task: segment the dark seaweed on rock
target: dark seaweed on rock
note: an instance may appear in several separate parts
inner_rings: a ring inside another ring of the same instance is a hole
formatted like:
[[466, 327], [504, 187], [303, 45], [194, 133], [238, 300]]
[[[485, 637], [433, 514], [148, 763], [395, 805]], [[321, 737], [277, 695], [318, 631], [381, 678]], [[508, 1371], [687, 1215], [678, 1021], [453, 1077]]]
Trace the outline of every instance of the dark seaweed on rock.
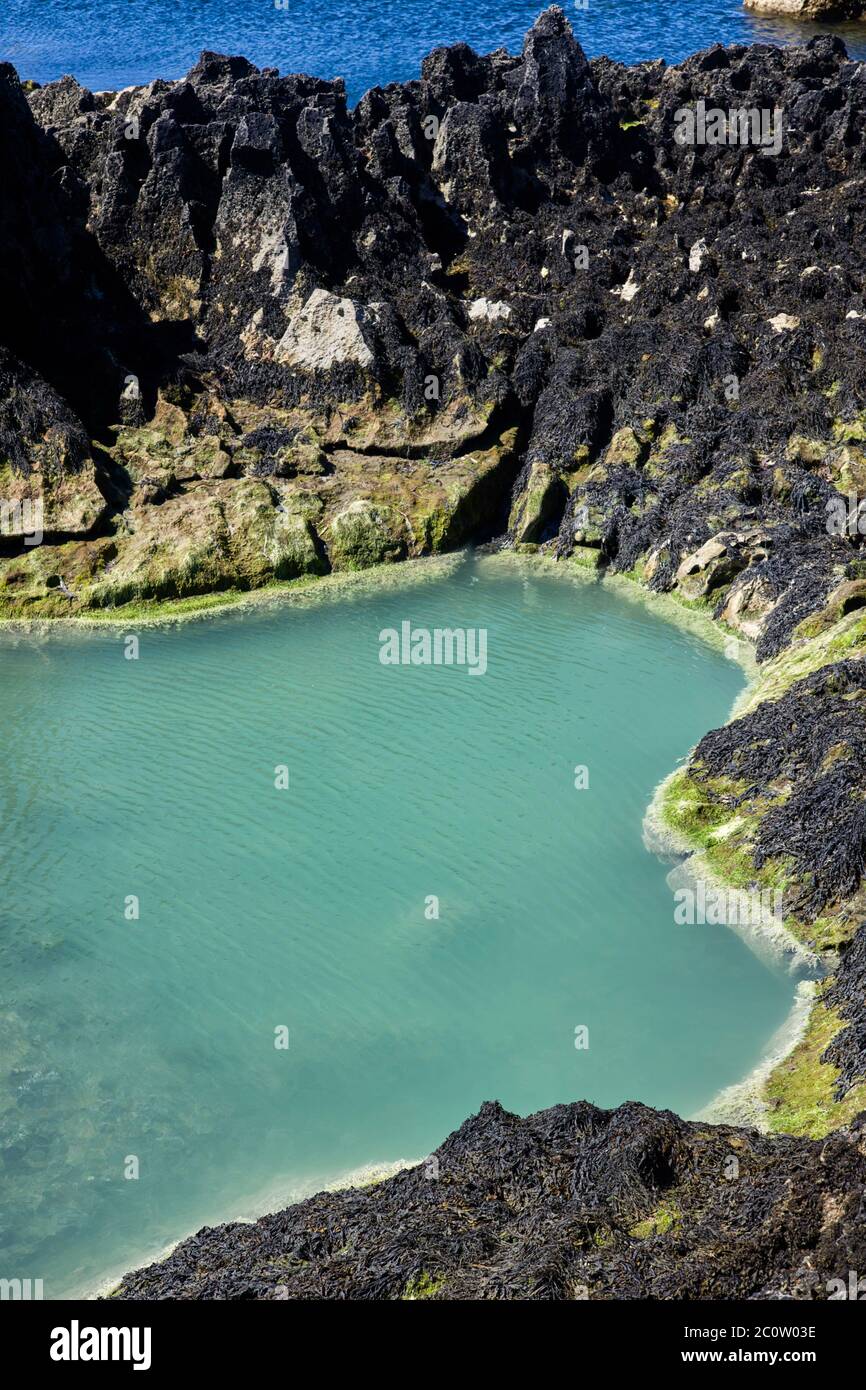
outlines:
[[824, 995], [824, 1001], [828, 1007], [837, 1010], [847, 1025], [829, 1044], [821, 1059], [838, 1067], [840, 1071], [835, 1093], [840, 1100], [852, 1086], [866, 1077], [866, 1012], [863, 1007], [866, 1000], [866, 925], [860, 927], [854, 938], [845, 951], [845, 969], [840, 971]]
[[[798, 624], [821, 607], [838, 582], [840, 569], [848, 558], [847, 547], [837, 541], [828, 543], [826, 534], [816, 540], [806, 527], [787, 526], [773, 536], [774, 552], [744, 573], [744, 582], [752, 580], [763, 585], [772, 608], [765, 621], [755, 650], [759, 661], [765, 661], [780, 653], [794, 637]], [[820, 525], [827, 519], [824, 505], [826, 493], [817, 490], [813, 481], [798, 478], [792, 490], [792, 501], [808, 507], [811, 515], [820, 517]], [[810, 507], [807, 498], [814, 499], [817, 491], [818, 505]]]
[[503, 1299], [507, 1300], [773, 1298], [827, 1299], [832, 1281], [866, 1265], [866, 1114], [824, 1141], [762, 1136], [748, 1130], [691, 1123], [633, 1102], [607, 1112], [584, 1102], [555, 1107], [523, 1119], [489, 1102], [444, 1142], [432, 1160], [372, 1186], [319, 1195], [248, 1225], [236, 1223], [199, 1231], [163, 1261], [126, 1276], [114, 1297], [122, 1299]]
[[[692, 776], [699, 782], [720, 777], [747, 784], [742, 792], [725, 796], [728, 807], [750, 809], [761, 800], [773, 805], [759, 821], [752, 854], [759, 869], [772, 859], [790, 858], [795, 866], [797, 907], [811, 918], [832, 902], [854, 895], [860, 884], [866, 859], [866, 661], [851, 660], [824, 667], [796, 684], [779, 700], [761, 702], [751, 714], [706, 735], [697, 746]], [[709, 785], [706, 792], [711, 800], [717, 796]]]
[[[246, 436], [286, 428], [285, 414], [300, 410], [332, 451], [344, 442], [335, 422], [399, 409], [402, 414], [364, 484], [369, 495], [389, 457], [441, 460], [467, 451], [473, 410], [487, 420], [492, 438], [515, 425], [523, 457], [497, 471], [483, 515], [467, 506], [473, 524], [437, 530], [435, 509], [411, 522], [417, 547], [491, 537], [510, 498], [512, 518], [527, 497], [542, 499], [505, 530], [504, 543], [550, 541], [561, 556], [574, 548], [575, 513], [588, 506], [592, 521], [581, 537], [612, 570], [641, 570], [654, 590], [676, 588], [679, 566], [713, 534], [761, 520], [772, 555], [755, 559], [742, 544], [725, 559], [726, 585], [767, 584], [776, 603], [759, 637], [761, 658], [777, 653], [828, 592], [840, 552], [856, 553], [860, 538], [833, 542], [823, 523], [836, 480], [826, 462], [833, 428], [866, 408], [863, 179], [866, 82], [838, 39], [824, 37], [790, 50], [716, 46], [676, 67], [588, 62], [559, 8], [550, 8], [529, 31], [522, 54], [479, 56], [463, 44], [430, 54], [418, 81], [374, 89], [350, 112], [341, 83], [257, 69], [243, 58], [204, 53], [185, 79], [112, 94], [85, 92], [70, 76], [24, 96], [10, 67], [0, 81], [0, 166], [5, 174], [0, 291], [11, 312], [0, 338], [70, 404], [61, 408], [102, 441], [119, 418], [140, 426], [183, 383], [191, 436], [219, 440], [226, 479], [295, 477], [295, 468], [267, 448], [253, 459], [231, 413], [238, 399], [282, 418], [257, 420]], [[680, 146], [674, 137], [676, 111], [698, 100], [723, 109], [753, 106], [784, 111], [784, 146], [778, 158], [749, 146]], [[280, 355], [287, 322], [321, 290], [351, 302], [359, 315], [358, 351], [321, 368]], [[123, 455], [100, 459], [96, 475], [119, 531], [111, 581], [123, 599], [126, 502], [161, 536], [150, 494]], [[341, 563], [330, 529], [330, 499], [343, 478], [339, 467], [322, 518], [316, 497], [303, 496], [308, 565]], [[166, 594], [172, 577], [134, 574], [137, 592]], [[117, 401], [128, 373], [141, 380], [141, 402]], [[636, 437], [631, 451], [614, 448], [624, 430]], [[801, 437], [815, 446], [801, 458], [790, 442]], [[203, 498], [201, 469], [185, 468]]]

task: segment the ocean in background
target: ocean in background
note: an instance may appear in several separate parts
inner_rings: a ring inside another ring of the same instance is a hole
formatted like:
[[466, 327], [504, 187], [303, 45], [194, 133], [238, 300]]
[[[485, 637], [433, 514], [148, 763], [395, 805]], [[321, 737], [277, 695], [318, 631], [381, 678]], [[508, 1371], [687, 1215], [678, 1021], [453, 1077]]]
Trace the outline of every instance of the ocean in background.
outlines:
[[[22, 77], [45, 83], [69, 72], [91, 90], [113, 89], [184, 75], [204, 48], [245, 56], [259, 66], [276, 66], [283, 72], [303, 72], [322, 78], [343, 77], [352, 105], [371, 87], [418, 77], [421, 60], [434, 46], [466, 41], [482, 54], [500, 47], [519, 52], [524, 34], [544, 7], [538, 0], [492, 0], [483, 6], [468, 0], [382, 0], [286, 0], [279, 9], [274, 0], [58, 0], [4, 0], [0, 9], [0, 58], [13, 62]], [[563, 5], [588, 56], [604, 54], [627, 63], [662, 57], [673, 63], [715, 42], [803, 43], [815, 33], [839, 32], [853, 57], [866, 58], [866, 24], [812, 25], [749, 15], [737, 0], [589, 0], [586, 9], [569, 2]]]
[[[677, 925], [667, 867], [643, 846], [642, 819], [655, 787], [706, 729], [723, 722], [744, 679], [740, 668], [686, 630], [607, 587], [469, 559], [449, 575], [296, 607], [273, 607], [169, 628], [141, 629], [139, 659], [126, 660], [124, 630], [0, 637], [0, 825], [0, 1154], [2, 1158], [0, 1270], [44, 1280], [46, 1299], [91, 1289], [201, 1226], [271, 1208], [365, 1166], [423, 1157], [489, 1098], [523, 1114], [580, 1097], [608, 1107], [633, 1098], [691, 1115], [755, 1066], [792, 1007], [796, 982], [782, 959], [756, 954], [725, 925]], [[487, 629], [487, 668], [381, 665], [380, 631], [413, 626]], [[575, 789], [575, 766], [589, 768], [589, 788]], [[275, 787], [275, 769], [285, 766], [289, 788]]]

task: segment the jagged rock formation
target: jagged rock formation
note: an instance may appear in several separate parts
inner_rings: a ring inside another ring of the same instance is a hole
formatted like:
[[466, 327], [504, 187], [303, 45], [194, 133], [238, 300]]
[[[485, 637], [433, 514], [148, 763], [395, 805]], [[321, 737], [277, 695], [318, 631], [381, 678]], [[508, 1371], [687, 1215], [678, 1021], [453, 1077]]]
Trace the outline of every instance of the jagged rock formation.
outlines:
[[[727, 617], [772, 655], [828, 593], [856, 547], [826, 535], [824, 506], [833, 489], [865, 478], [860, 362], [866, 331], [861, 284], [863, 72], [831, 38], [797, 51], [716, 47], [678, 67], [587, 62], [560, 10], [551, 9], [528, 35], [522, 55], [479, 57], [463, 45], [430, 54], [419, 81], [370, 92], [350, 114], [340, 84], [255, 70], [246, 60], [205, 54], [185, 80], [94, 96], [68, 78], [25, 94], [7, 67], [0, 87], [4, 187], [0, 290], [10, 307], [0, 363], [0, 441], [6, 494], [45, 497], [47, 547], [5, 536], [0, 601], [5, 616], [69, 614], [55, 582], [62, 573], [77, 594], [73, 611], [257, 585], [306, 573], [416, 555], [507, 532], [512, 542], [591, 546], [602, 561], [693, 597], [727, 596]], [[709, 107], [783, 108], [783, 149], [678, 144], [676, 112], [700, 99]], [[807, 535], [809, 565], [781, 560]], [[725, 554], [707, 556], [705, 543], [722, 534]]]
[[[826, 532], [826, 500], [866, 479], [861, 368], [866, 332], [861, 266], [863, 74], [832, 38], [795, 50], [713, 48], [678, 67], [587, 62], [560, 10], [551, 9], [528, 35], [522, 56], [479, 57], [462, 45], [430, 54], [419, 81], [370, 92], [350, 114], [340, 84], [255, 70], [246, 60], [206, 54], [183, 81], [94, 96], [67, 78], [25, 96], [8, 67], [1, 82], [4, 260], [0, 289], [12, 310], [3, 334], [1, 436], [7, 488], [46, 496], [48, 547], [17, 546], [0, 571], [0, 599], [6, 616], [70, 612], [51, 584], [59, 572], [75, 581], [76, 610], [256, 585], [306, 572], [396, 559], [507, 532], [511, 542], [591, 547], [602, 562], [697, 599], [725, 598], [725, 617], [772, 657], [832, 592], [858, 546]], [[782, 108], [781, 155], [752, 145], [680, 145], [676, 113], [701, 99], [709, 108]]]
[[322, 1194], [256, 1222], [203, 1229], [159, 1263], [127, 1276], [113, 1296], [123, 1299], [662, 1299], [823, 1299], [849, 1296], [849, 1272], [866, 1264], [866, 1115], [823, 1142], [763, 1137], [746, 1130], [688, 1124], [671, 1114], [632, 1103], [608, 1112], [580, 1103], [559, 1106], [522, 1120], [491, 1103], [462, 1125], [425, 1164], [365, 1189]]
[[[587, 61], [559, 8], [550, 9], [529, 32], [521, 55], [477, 55], [462, 44], [430, 54], [417, 81], [373, 90], [349, 113], [342, 84], [257, 70], [244, 60], [205, 53], [186, 79], [112, 94], [84, 92], [70, 77], [25, 94], [10, 67], [0, 70], [0, 301], [9, 308], [0, 338], [0, 501], [45, 500], [45, 544], [30, 546], [20, 514], [0, 537], [0, 617], [68, 616], [126, 604], [231, 590], [445, 550], [471, 540], [537, 548], [668, 591], [754, 642], [763, 671], [748, 715], [706, 740], [665, 791], [666, 822], [726, 880], [781, 890], [790, 929], [816, 948], [840, 951], [840, 964], [798, 1050], [767, 1088], [771, 1124], [817, 1135], [866, 1107], [864, 888], [866, 772], [861, 754], [866, 691], [866, 510], [866, 301], [866, 71], [830, 36], [793, 49], [715, 45], [678, 66]], [[714, 112], [722, 112], [724, 143], [706, 139]]]

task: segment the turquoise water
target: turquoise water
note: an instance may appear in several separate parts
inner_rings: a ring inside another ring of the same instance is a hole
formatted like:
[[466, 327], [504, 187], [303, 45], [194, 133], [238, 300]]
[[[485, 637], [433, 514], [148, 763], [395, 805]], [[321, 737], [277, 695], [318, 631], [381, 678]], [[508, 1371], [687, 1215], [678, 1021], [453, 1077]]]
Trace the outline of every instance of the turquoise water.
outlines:
[[[259, 66], [276, 66], [283, 72], [303, 71], [324, 78], [343, 76], [352, 103], [373, 85], [418, 77], [422, 58], [436, 45], [465, 41], [484, 53], [502, 46], [519, 52], [525, 32], [545, 6], [542, 0], [491, 0], [482, 6], [468, 0], [376, 0], [287, 0], [281, 9], [271, 0], [63, 0], [4, 0], [0, 20], [0, 56], [14, 63], [22, 76], [46, 82], [68, 72], [95, 91], [184, 75], [203, 48], [247, 56]], [[839, 32], [853, 57], [866, 58], [866, 27], [862, 24], [808, 25], [751, 15], [735, 0], [589, 0], [585, 10], [567, 1], [563, 5], [588, 56], [605, 54], [626, 63], [662, 57], [675, 62], [715, 42], [802, 43], [817, 32]]]
[[[302, 607], [275, 606], [170, 629], [141, 629], [139, 660], [127, 660], [122, 632], [0, 639], [1, 813], [0, 924], [2, 1217], [0, 1275], [44, 1279], [46, 1298], [88, 1289], [201, 1225], [256, 1211], [365, 1165], [423, 1157], [487, 1098], [522, 1112], [583, 1096], [607, 1106], [633, 1098], [691, 1113], [752, 1067], [793, 1002], [792, 977], [760, 960], [726, 927], [676, 927], [665, 867], [642, 846], [642, 817], [655, 786], [706, 729], [724, 719], [743, 681], [739, 668], [686, 632], [605, 588], [468, 561], [451, 576]], [[486, 628], [488, 669], [381, 665], [378, 634], [407, 620], [415, 627]], [[574, 789], [575, 765], [589, 768], [589, 789]], [[589, 1028], [589, 1049], [575, 1049], [575, 1028]], [[288, 790], [274, 787], [276, 767], [288, 768]], [[139, 920], [125, 919], [130, 896], [140, 899]], [[438, 921], [424, 914], [430, 896], [439, 897]], [[123, 1177], [130, 1156], [138, 1159], [139, 1179]], [[288, 1028], [289, 1049], [274, 1047], [279, 1027]]]

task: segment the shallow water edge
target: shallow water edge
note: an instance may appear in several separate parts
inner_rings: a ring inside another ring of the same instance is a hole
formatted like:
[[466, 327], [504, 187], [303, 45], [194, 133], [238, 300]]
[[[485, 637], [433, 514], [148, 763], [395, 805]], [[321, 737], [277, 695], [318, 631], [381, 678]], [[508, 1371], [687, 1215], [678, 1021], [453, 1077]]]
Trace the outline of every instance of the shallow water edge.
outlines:
[[463, 550], [447, 554], [406, 560], [397, 565], [386, 564], [363, 570], [334, 572], [320, 576], [308, 576], [283, 583], [276, 583], [247, 591], [229, 591], [197, 595], [184, 599], [125, 605], [122, 609], [89, 610], [86, 614], [34, 619], [0, 618], [0, 634], [33, 635], [67, 635], [75, 631], [167, 627], [286, 604], [312, 605], [319, 602], [365, 595], [370, 592], [432, 582], [451, 575], [466, 561], [469, 551]]

